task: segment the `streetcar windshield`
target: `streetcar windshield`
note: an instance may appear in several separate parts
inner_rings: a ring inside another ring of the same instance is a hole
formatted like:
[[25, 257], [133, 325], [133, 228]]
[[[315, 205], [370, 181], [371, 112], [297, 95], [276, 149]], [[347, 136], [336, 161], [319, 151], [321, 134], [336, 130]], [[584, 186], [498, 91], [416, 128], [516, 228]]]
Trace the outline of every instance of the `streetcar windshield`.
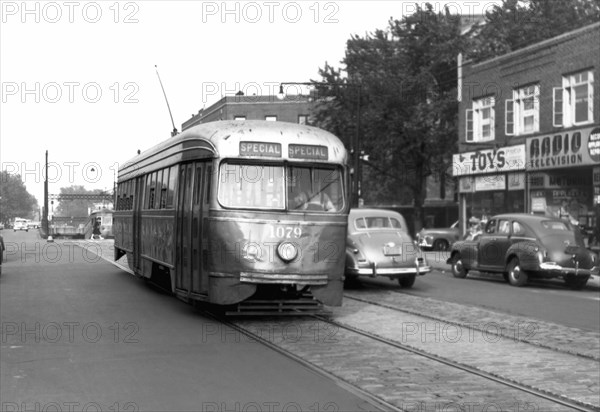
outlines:
[[342, 210], [343, 203], [342, 175], [339, 168], [329, 167], [285, 167], [281, 165], [268, 165], [246, 164], [223, 162], [220, 168], [220, 182], [218, 190], [218, 199], [223, 206], [234, 208], [256, 208], [300, 210], [310, 210], [334, 212]]

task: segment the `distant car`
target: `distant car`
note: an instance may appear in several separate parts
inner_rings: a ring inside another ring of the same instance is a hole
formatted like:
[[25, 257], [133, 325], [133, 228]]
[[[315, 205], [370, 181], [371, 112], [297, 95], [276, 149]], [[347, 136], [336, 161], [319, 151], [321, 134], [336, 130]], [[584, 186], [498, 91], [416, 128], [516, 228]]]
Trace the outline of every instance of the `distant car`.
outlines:
[[417, 275], [424, 275], [432, 270], [425, 257], [408, 232], [406, 222], [402, 215], [394, 211], [375, 209], [364, 209], [360, 208], [351, 210], [349, 214], [346, 250], [346, 264], [345, 273], [347, 278], [355, 279], [361, 276], [376, 277], [387, 277], [391, 279], [397, 279], [400, 285], [408, 288], [413, 286]]
[[41, 222], [37, 221], [31, 221], [27, 223], [28, 228], [32, 228], [36, 229], [40, 227], [41, 226]]
[[448, 228], [436, 228], [422, 229], [416, 236], [418, 245], [423, 249], [427, 250], [444, 251], [449, 250], [453, 243], [460, 239], [460, 230], [458, 226], [458, 221]]
[[13, 228], [14, 232], [16, 232], [18, 230], [23, 230], [27, 231], [29, 230], [28, 225], [26, 220], [22, 219], [16, 219]]
[[530, 278], [563, 278], [567, 286], [574, 289], [582, 289], [592, 274], [598, 274], [599, 266], [598, 256], [586, 248], [580, 230], [568, 221], [557, 218], [516, 213], [493, 216], [484, 227], [483, 233], [474, 240], [457, 241], [453, 246], [447, 263], [451, 264], [453, 275], [458, 278], [465, 278], [470, 270], [504, 274], [504, 278], [513, 286], [524, 286]]
[[4, 228], [4, 224], [2, 223], [0, 223], [0, 230], [3, 230]]

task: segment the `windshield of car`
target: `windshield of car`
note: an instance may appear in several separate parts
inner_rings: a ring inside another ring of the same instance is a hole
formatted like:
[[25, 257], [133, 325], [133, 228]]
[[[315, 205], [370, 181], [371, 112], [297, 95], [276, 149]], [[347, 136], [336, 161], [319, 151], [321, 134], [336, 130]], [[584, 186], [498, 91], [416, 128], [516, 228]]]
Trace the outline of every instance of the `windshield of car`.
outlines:
[[402, 225], [399, 220], [393, 217], [380, 216], [378, 217], [362, 217], [355, 219], [355, 228], [359, 230], [372, 229], [380, 229], [384, 228], [389, 229], [402, 229]]

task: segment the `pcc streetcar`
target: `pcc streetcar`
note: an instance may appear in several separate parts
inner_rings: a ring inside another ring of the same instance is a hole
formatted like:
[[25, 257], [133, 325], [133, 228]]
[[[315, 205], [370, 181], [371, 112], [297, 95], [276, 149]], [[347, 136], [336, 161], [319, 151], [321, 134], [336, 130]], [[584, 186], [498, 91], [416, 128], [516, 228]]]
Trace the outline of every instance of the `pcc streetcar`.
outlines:
[[198, 125], [174, 136], [128, 161], [119, 171], [116, 209], [114, 213], [115, 260], [126, 254], [129, 266], [135, 274], [167, 287], [178, 297], [186, 301], [204, 301], [220, 305], [231, 305], [251, 300], [293, 300], [303, 296], [326, 305], [338, 306], [342, 303], [349, 183], [348, 155], [341, 141], [330, 133], [314, 127], [290, 123], [258, 121], [219, 121]]

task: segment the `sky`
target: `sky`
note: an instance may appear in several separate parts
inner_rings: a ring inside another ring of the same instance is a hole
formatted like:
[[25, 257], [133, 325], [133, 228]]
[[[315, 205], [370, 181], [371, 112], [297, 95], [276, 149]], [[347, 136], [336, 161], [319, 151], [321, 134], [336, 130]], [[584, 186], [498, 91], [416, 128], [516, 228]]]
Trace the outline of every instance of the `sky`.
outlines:
[[[2, 1], [0, 5], [0, 169], [20, 174], [28, 190], [42, 207], [46, 150], [49, 163], [49, 194], [59, 194], [61, 186], [82, 185], [87, 189], [111, 190], [120, 164], [169, 137], [173, 126], [157, 74], [157, 69], [166, 93], [176, 129], [200, 109], [240, 90], [247, 94], [277, 94], [279, 82], [303, 82], [319, 79], [318, 71], [326, 62], [335, 67], [342, 67], [346, 43], [352, 35], [364, 36], [374, 30], [387, 28], [390, 18], [398, 19], [413, 12], [419, 1], [154, 1]], [[480, 14], [498, 1], [431, 1], [436, 11], [447, 5], [452, 13]]]

